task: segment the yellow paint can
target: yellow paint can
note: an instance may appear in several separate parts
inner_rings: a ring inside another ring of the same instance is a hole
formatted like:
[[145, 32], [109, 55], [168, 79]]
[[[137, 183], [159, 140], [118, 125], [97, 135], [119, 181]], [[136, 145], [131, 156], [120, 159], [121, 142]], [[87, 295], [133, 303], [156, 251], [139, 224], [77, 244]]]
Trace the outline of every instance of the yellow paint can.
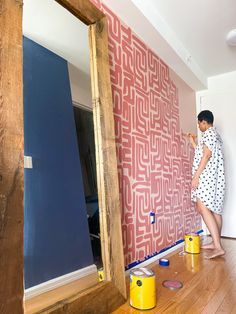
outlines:
[[149, 269], [145, 268], [136, 268], [130, 271], [130, 305], [135, 308], [141, 310], [146, 310], [154, 308], [156, 305], [156, 286], [155, 275], [153, 271]]
[[185, 252], [190, 253], [196, 254], [200, 253], [200, 236], [196, 234], [192, 233], [192, 234], [185, 235]]
[[100, 268], [98, 271], [98, 276], [99, 282], [104, 281], [105, 275], [104, 277], [104, 272], [103, 268]]

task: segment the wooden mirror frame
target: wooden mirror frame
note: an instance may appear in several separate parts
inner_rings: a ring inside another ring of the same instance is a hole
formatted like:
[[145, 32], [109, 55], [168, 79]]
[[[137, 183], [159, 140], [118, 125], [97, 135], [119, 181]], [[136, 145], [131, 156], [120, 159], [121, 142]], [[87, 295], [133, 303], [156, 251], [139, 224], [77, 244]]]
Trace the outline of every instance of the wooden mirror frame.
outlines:
[[[121, 227], [121, 212], [119, 198], [118, 176], [114, 126], [114, 120], [109, 66], [108, 47], [107, 20], [105, 15], [88, 0], [55, 0], [89, 27], [90, 55], [94, 121], [99, 207], [100, 211], [102, 256], [106, 280], [92, 288], [60, 302], [46, 309], [47, 313], [103, 313], [110, 313], [121, 304], [125, 302], [126, 296], [123, 249]], [[0, 9], [0, 145], [1, 149], [0, 156], [0, 274], [1, 281], [0, 286], [0, 313], [15, 313], [19, 314], [24, 312], [23, 297], [24, 299], [23, 269], [24, 265], [23, 246], [24, 241], [23, 237], [24, 215], [23, 201], [24, 183], [24, 144], [23, 121], [23, 48], [22, 18], [23, 0], [1, 0]]]

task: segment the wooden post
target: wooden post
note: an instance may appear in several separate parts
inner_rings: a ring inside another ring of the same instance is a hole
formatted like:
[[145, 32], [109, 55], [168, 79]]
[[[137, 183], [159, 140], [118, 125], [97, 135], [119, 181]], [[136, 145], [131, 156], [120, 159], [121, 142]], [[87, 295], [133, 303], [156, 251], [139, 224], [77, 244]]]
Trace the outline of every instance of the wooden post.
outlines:
[[98, 194], [101, 225], [101, 243], [103, 260], [103, 264], [105, 271], [106, 279], [113, 281], [115, 285], [124, 297], [126, 297], [126, 290], [124, 274], [124, 259], [121, 228], [121, 218], [119, 194], [118, 177], [115, 137], [113, 108], [109, 66], [108, 49], [107, 22], [106, 16], [94, 24], [90, 26], [89, 30], [91, 63], [92, 93], [93, 97], [93, 112], [95, 133], [97, 169], [98, 175]]
[[23, 313], [23, 207], [23, 94], [22, 71], [22, 0], [1, 0], [0, 5], [0, 313]]

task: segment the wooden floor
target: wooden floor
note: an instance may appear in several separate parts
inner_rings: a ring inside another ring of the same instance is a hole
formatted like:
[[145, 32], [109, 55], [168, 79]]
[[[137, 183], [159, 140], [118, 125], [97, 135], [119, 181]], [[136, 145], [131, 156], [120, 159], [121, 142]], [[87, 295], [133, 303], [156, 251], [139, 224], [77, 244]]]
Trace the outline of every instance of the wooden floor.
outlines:
[[37, 313], [50, 306], [56, 303], [74, 295], [91, 287], [92, 287], [98, 283], [98, 277], [97, 273], [95, 273], [82, 278], [80, 278], [80, 279], [65, 285], [37, 296], [25, 301], [24, 308], [24, 313], [27, 314], [32, 314]]
[[[153, 263], [150, 268], [154, 270], [156, 274], [157, 292], [157, 305], [153, 310], [143, 311], [136, 310], [130, 306], [128, 302], [112, 314], [125, 314], [144, 313], [149, 314], [159, 313], [182, 314], [186, 314], [203, 313], [207, 314], [220, 313], [236, 313], [236, 240], [230, 239], [222, 239], [223, 245], [226, 250], [226, 255], [223, 257], [219, 257], [213, 260], [207, 260], [203, 258], [207, 251], [202, 252], [196, 255], [188, 254], [180, 257], [179, 253], [182, 249], [168, 257], [170, 261], [170, 266], [165, 268]], [[172, 291], [162, 286], [162, 282], [167, 279], [174, 279], [183, 282], [183, 289]]]

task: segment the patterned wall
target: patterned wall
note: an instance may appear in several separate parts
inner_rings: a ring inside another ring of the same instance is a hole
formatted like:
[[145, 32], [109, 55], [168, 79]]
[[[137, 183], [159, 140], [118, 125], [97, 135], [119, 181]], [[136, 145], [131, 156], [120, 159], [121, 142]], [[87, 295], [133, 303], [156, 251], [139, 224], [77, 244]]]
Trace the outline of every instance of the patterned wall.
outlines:
[[[183, 238], [184, 234], [188, 232], [199, 230], [201, 226], [201, 219], [195, 212], [194, 207], [190, 200], [191, 167], [192, 151], [181, 133], [179, 119], [178, 92], [174, 83], [170, 78], [168, 66], [157, 56], [107, 7], [98, 0], [92, 0], [107, 15], [109, 26], [109, 45], [110, 67], [114, 109], [120, 191], [122, 206], [122, 225], [125, 259], [126, 265], [138, 260], [142, 260], [147, 256], [157, 252]], [[150, 224], [149, 214], [152, 209], [156, 214], [156, 223]]]

